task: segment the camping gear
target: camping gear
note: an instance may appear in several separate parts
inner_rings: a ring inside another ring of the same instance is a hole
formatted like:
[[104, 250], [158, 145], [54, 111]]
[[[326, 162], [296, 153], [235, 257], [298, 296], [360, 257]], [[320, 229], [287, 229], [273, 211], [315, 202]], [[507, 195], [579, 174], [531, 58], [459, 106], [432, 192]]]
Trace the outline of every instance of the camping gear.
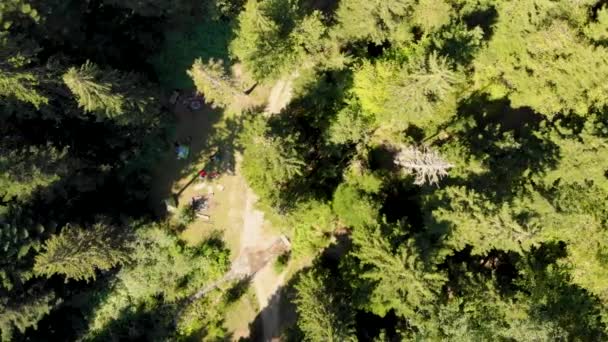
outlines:
[[192, 100], [189, 105], [190, 109], [195, 111], [201, 109], [202, 107], [202, 101], [198, 100]]
[[183, 159], [187, 159], [189, 155], [190, 149], [188, 146], [183, 145], [179, 145], [176, 149], [177, 159], [179, 160]]
[[191, 201], [191, 205], [195, 212], [200, 212], [208, 209], [208, 201], [205, 197], [201, 196], [194, 196]]

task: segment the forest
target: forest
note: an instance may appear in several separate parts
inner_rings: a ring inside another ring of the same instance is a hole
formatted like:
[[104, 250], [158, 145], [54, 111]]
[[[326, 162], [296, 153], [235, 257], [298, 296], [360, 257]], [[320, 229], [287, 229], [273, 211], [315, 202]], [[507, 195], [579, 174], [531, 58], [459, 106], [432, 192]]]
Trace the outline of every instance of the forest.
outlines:
[[[0, 0], [0, 341], [607, 341], [608, 333], [608, 0]], [[264, 247], [271, 243], [279, 235], [288, 247], [268, 257], [251, 252], [257, 238]], [[259, 267], [234, 277], [243, 254], [258, 255]], [[201, 196], [182, 200], [207, 184], [215, 186], [208, 209]]]

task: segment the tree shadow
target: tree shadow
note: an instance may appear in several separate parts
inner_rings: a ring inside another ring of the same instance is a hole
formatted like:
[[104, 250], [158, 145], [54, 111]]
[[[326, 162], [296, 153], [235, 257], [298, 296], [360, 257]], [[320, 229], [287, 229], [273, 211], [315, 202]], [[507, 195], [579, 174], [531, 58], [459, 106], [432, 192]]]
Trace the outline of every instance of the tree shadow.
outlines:
[[305, 0], [303, 6], [311, 9], [312, 10], [317, 10], [322, 12], [327, 19], [333, 20], [335, 12], [339, 5], [340, 1], [338, 0]]
[[90, 341], [124, 341], [161, 340], [168, 339], [172, 333], [170, 325], [165, 322], [170, 322], [171, 312], [174, 310], [168, 306], [160, 305], [156, 306], [143, 303], [134, 307], [128, 307], [121, 310], [116, 319], [112, 320], [105, 328], [94, 336]]
[[524, 191], [524, 185], [529, 184], [534, 176], [542, 175], [545, 171], [556, 167], [559, 160], [559, 147], [544, 134], [542, 125], [543, 117], [527, 107], [512, 108], [508, 99], [492, 100], [485, 94], [476, 94], [460, 104], [458, 113], [459, 119], [464, 121], [462, 128], [450, 133], [457, 144], [461, 145], [473, 156], [481, 160], [488, 171], [470, 174], [466, 179], [449, 179], [447, 183], [468, 186], [489, 199], [498, 202], [509, 200], [515, 195]]
[[[150, 204], [157, 216], [163, 217], [167, 214], [163, 200], [171, 198], [176, 198], [201, 178], [197, 172], [203, 170], [207, 173], [207, 177], [213, 177], [214, 175], [233, 174], [236, 166], [235, 155], [237, 151], [236, 139], [244, 120], [242, 116], [222, 119], [225, 113], [213, 109], [209, 106], [204, 106], [201, 110], [191, 111], [182, 103], [178, 103], [176, 110], [176, 125], [171, 139], [178, 143], [185, 140], [189, 141], [190, 156], [185, 160], [178, 160], [175, 153], [173, 144], [167, 144], [168, 148], [163, 153], [161, 161], [156, 167], [152, 182], [152, 188], [149, 199]], [[175, 182], [181, 179], [187, 179], [179, 188], [174, 189]]]
[[498, 19], [498, 12], [494, 6], [488, 5], [484, 8], [481, 8], [475, 11], [468, 13], [462, 18], [470, 30], [471, 29], [478, 26], [482, 28], [484, 33], [484, 40], [489, 41], [493, 35], [494, 31], [494, 25]]
[[190, 69], [197, 58], [201, 58], [205, 62], [212, 58], [223, 61], [226, 68], [229, 60], [228, 46], [233, 37], [232, 23], [228, 21], [207, 19], [198, 22], [169, 29], [164, 34], [164, 43], [149, 60], [153, 65], [161, 85], [167, 89], [180, 88], [193, 88], [194, 84], [190, 77], [185, 73]]
[[328, 131], [332, 121], [339, 109], [345, 105], [346, 91], [352, 82], [350, 71], [329, 71], [322, 73], [314, 83], [308, 85], [280, 113], [269, 118], [269, 126], [272, 135], [283, 137], [291, 136], [297, 138], [294, 147], [306, 165], [301, 176], [293, 178], [285, 187], [279, 200], [279, 205], [282, 209], [289, 210], [297, 199], [302, 200], [314, 198], [326, 200], [330, 199], [335, 189], [342, 182], [342, 171], [348, 164], [355, 151], [355, 145], [335, 145], [328, 140]]

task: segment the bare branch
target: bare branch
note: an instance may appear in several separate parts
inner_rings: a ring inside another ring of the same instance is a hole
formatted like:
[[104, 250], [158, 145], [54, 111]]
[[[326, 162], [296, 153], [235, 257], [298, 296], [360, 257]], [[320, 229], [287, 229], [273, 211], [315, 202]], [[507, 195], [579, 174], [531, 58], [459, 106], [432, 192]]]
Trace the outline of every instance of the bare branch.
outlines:
[[408, 146], [402, 148], [395, 158], [395, 163], [405, 170], [407, 172], [415, 175], [415, 184], [420, 185], [427, 183], [428, 184], [437, 184], [440, 179], [448, 175], [448, 170], [454, 166], [454, 165], [447, 162], [436, 152], [429, 149], [425, 146], [421, 148], [413, 146]]

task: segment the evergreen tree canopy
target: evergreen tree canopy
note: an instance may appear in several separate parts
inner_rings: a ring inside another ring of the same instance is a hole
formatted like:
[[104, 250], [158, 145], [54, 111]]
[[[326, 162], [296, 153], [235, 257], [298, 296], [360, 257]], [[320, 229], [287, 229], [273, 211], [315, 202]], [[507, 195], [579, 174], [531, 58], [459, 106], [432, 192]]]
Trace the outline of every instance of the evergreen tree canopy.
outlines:
[[65, 227], [60, 234], [53, 236], [45, 242], [44, 251], [36, 257], [34, 272], [38, 275], [49, 277], [55, 274], [63, 274], [69, 279], [83, 280], [95, 279], [96, 270], [108, 270], [117, 265], [126, 262], [129, 258], [129, 252], [123, 241], [124, 237], [117, 237], [117, 230], [101, 224], [97, 224], [88, 229], [73, 227]]

